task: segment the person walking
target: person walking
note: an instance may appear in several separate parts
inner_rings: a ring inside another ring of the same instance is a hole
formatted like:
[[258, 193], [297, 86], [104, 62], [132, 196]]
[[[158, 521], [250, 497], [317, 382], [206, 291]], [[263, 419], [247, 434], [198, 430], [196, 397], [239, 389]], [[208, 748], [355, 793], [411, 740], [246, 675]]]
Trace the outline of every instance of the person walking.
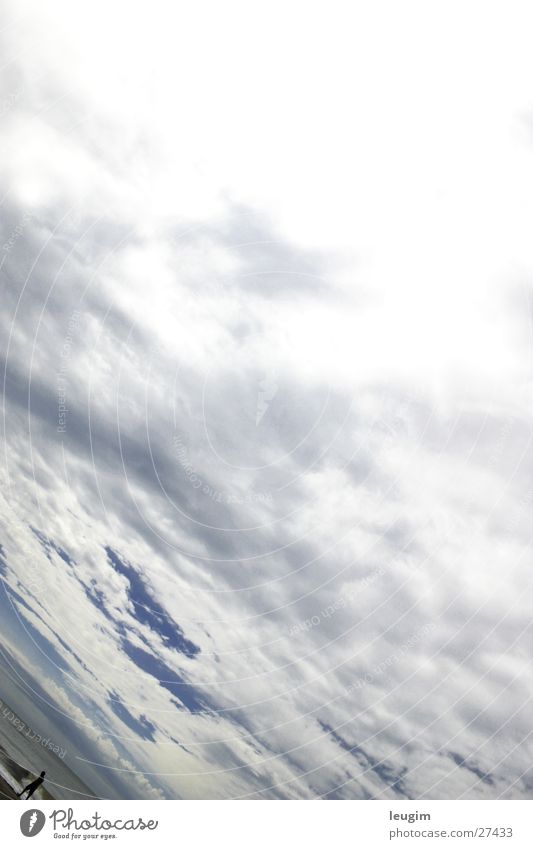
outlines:
[[42, 771], [39, 777], [24, 788], [20, 793], [16, 794], [18, 798], [22, 798], [23, 794], [28, 792], [26, 799], [30, 798], [38, 787], [44, 782], [45, 771]]

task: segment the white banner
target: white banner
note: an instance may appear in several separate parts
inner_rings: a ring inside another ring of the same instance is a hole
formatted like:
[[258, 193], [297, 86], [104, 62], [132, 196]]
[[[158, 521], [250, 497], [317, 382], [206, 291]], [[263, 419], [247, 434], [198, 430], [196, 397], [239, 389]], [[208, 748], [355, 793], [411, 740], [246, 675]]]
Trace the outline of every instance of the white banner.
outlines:
[[84, 801], [80, 802], [41, 802], [31, 803], [7, 802], [2, 807], [2, 845], [8, 847], [28, 846], [28, 839], [36, 837], [35, 847], [58, 846], [67, 841], [85, 845], [140, 846], [170, 846], [217, 847], [222, 844], [237, 849], [270, 849], [274, 846], [286, 849], [292, 845], [303, 846], [307, 849], [321, 849], [341, 841], [343, 846], [381, 849], [385, 846], [496, 846], [529, 849], [533, 846], [533, 801], [433, 801], [429, 802], [349, 801], [342, 802], [188, 801]]

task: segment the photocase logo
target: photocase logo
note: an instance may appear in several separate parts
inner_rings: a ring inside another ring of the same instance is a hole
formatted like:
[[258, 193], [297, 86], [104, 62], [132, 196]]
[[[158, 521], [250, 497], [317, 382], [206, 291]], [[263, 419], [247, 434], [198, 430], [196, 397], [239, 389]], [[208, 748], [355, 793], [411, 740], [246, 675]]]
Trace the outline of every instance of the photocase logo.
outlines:
[[257, 396], [256, 417], [256, 427], [259, 425], [269, 407], [271, 402], [277, 394], [279, 388], [274, 374], [267, 374], [259, 383], [259, 387]]
[[23, 835], [27, 837], [33, 837], [40, 833], [44, 826], [46, 821], [45, 814], [41, 811], [34, 808], [23, 813], [20, 819], [20, 828]]

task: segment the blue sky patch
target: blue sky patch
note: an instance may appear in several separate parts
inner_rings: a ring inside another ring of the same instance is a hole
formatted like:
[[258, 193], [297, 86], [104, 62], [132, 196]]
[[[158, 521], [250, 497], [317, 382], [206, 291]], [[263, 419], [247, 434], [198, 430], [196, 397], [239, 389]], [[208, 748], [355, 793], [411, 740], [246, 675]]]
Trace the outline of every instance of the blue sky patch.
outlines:
[[136, 620], [145, 625], [160, 636], [165, 646], [174, 649], [190, 658], [195, 657], [200, 651], [199, 647], [185, 637], [182, 629], [173, 620], [159, 603], [150, 594], [147, 589], [146, 583], [137, 570], [129, 563], [123, 561], [113, 549], [106, 546], [105, 550], [109, 562], [118, 573], [127, 578], [129, 584], [128, 597], [133, 606]]
[[112, 692], [109, 695], [109, 704], [114, 713], [136, 734], [145, 740], [155, 741], [155, 737], [156, 727], [142, 714], [138, 719], [132, 715], [124, 703], [116, 693]]
[[182, 679], [162, 661], [154, 655], [134, 645], [124, 637], [121, 642], [124, 650], [128, 656], [137, 666], [148, 674], [156, 678], [159, 684], [173, 694], [180, 702], [179, 707], [184, 707], [192, 713], [204, 713], [207, 709], [207, 705], [203, 698], [194, 687]]

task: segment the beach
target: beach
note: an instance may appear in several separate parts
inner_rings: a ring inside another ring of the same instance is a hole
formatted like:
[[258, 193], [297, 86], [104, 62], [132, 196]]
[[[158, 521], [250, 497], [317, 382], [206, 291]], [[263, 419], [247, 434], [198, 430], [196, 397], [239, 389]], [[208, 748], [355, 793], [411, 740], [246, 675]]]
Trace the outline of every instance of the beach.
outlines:
[[[9, 757], [5, 749], [0, 746], [0, 799], [5, 800], [12, 800], [17, 798], [16, 794], [19, 792], [36, 778], [38, 774], [32, 773]], [[35, 800], [50, 800], [54, 798], [42, 784], [34, 793], [31, 798]]]
[[0, 800], [12, 800], [17, 798], [14, 790], [0, 775]]
[[36, 779], [42, 771], [46, 772], [44, 783], [36, 789], [31, 799], [38, 800], [86, 798], [95, 795], [72, 771], [67, 764], [68, 755], [58, 734], [52, 739], [47, 735], [41, 733], [18, 714], [4, 700], [0, 699], [0, 788], [0, 799], [12, 799], [25, 787]]

